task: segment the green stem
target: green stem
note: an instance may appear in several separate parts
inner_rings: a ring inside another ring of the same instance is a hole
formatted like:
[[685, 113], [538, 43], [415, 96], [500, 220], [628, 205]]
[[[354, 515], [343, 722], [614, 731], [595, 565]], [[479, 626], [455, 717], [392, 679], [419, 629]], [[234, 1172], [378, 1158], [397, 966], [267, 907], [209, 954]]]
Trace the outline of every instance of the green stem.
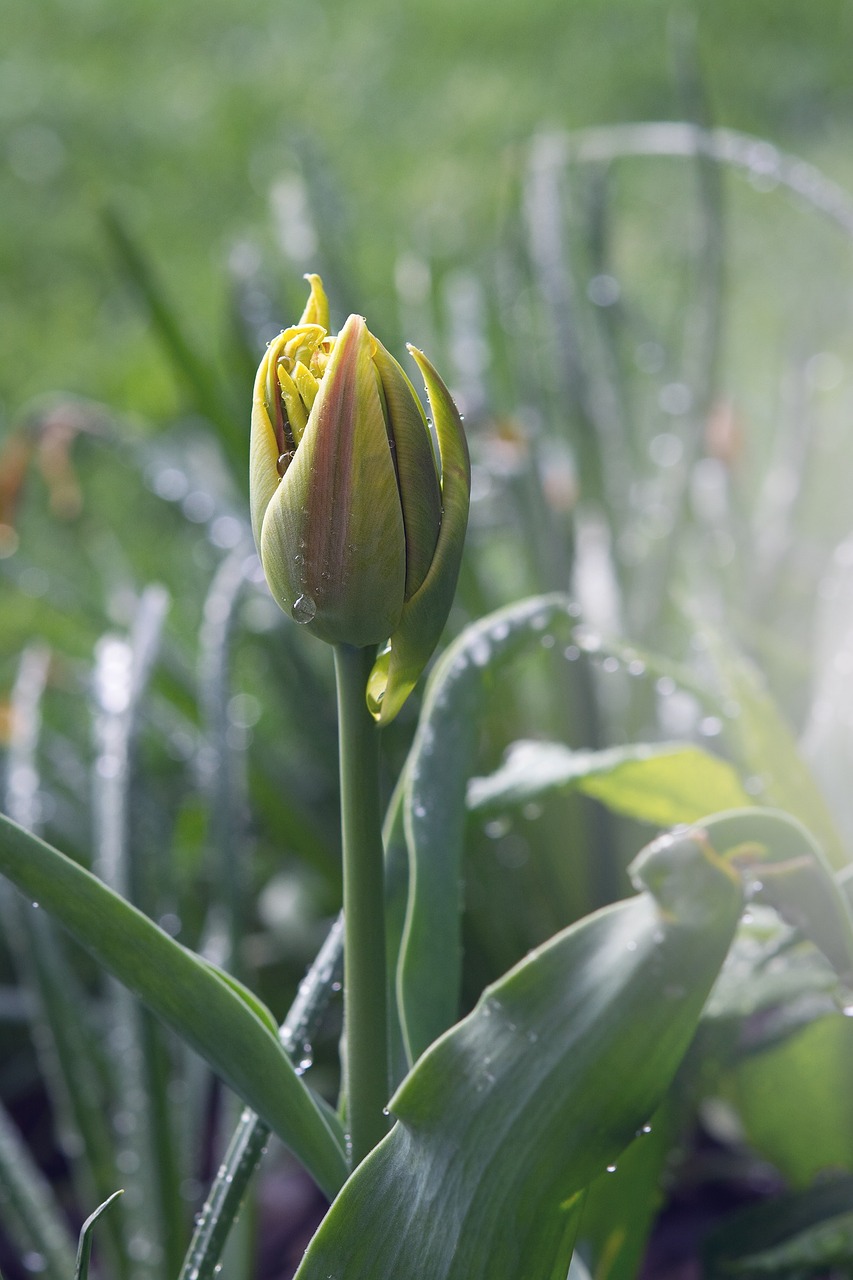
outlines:
[[356, 1167], [388, 1130], [384, 1114], [388, 1093], [383, 863], [382, 829], [378, 774], [378, 731], [365, 702], [366, 682], [373, 663], [373, 650], [341, 645], [334, 647], [338, 702], [345, 935], [344, 986], [345, 1045], [344, 1086], [352, 1164]]

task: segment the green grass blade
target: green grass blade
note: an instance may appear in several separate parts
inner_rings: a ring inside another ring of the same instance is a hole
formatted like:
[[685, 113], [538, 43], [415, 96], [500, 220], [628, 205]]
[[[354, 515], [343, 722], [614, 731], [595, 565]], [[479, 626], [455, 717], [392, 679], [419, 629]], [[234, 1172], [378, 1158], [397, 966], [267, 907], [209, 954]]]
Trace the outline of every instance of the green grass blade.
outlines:
[[552, 623], [554, 618], [566, 614], [568, 599], [556, 594], [530, 598], [498, 611], [468, 627], [446, 651], [434, 669], [427, 688], [418, 729], [406, 767], [405, 827], [410, 860], [410, 892], [398, 972], [398, 1002], [404, 1037], [412, 1061], [457, 1018], [461, 968], [460, 916], [460, 868], [466, 819], [465, 790], [478, 738], [479, 715], [493, 671]]
[[[58, 1138], [69, 1159], [79, 1197], [106, 1199], [115, 1182], [115, 1154], [106, 1106], [105, 1065], [88, 1021], [86, 998], [54, 922], [43, 911], [34, 911], [9, 884], [0, 884], [0, 917], [17, 973], [30, 996], [32, 1037], [43, 1079], [57, 1118]], [[32, 646], [22, 654], [12, 696], [12, 729], [9, 741], [6, 799], [9, 815], [26, 829], [35, 831], [39, 813], [35, 802], [39, 786], [38, 759], [42, 699], [49, 675], [50, 651]], [[110, 1265], [118, 1276], [125, 1277], [129, 1269], [119, 1221], [114, 1217], [108, 1222], [107, 1239]]]
[[74, 1280], [88, 1280], [88, 1274], [94, 1228], [97, 1221], [100, 1217], [118, 1197], [124, 1193], [119, 1189], [97, 1208], [84, 1222], [80, 1232], [74, 1275]]
[[397, 1126], [350, 1178], [310, 1245], [296, 1280], [391, 1280], [416, 1275], [419, 1280], [537, 1280], [552, 1275], [564, 1243], [568, 1204], [612, 1164], [658, 1107], [694, 1033], [704, 1003], [733, 937], [743, 901], [739, 881], [698, 831], [655, 842], [633, 866], [644, 892], [584, 919], [539, 948], [484, 993], [473, 1012], [428, 1049], [390, 1102]]
[[244, 444], [243, 418], [230, 403], [225, 389], [212, 371], [216, 366], [198, 350], [187, 336], [177, 313], [144, 253], [115, 209], [106, 208], [102, 213], [104, 229], [127, 279], [138, 294], [149, 315], [155, 331], [197, 410], [216, 427], [225, 443], [234, 451]]
[[5, 1110], [0, 1105], [0, 1216], [7, 1232], [23, 1251], [39, 1255], [42, 1261], [41, 1272], [48, 1280], [70, 1280], [74, 1264], [74, 1246], [59, 1205], [48, 1182], [35, 1163]]
[[807, 1190], [793, 1192], [747, 1208], [732, 1217], [706, 1241], [704, 1273], [708, 1280], [719, 1280], [736, 1275], [746, 1280], [760, 1276], [801, 1278], [815, 1274], [849, 1274], [853, 1266], [853, 1177], [848, 1175], [819, 1180]]
[[[178, 1280], [212, 1280], [217, 1273], [223, 1249], [242, 1205], [249, 1183], [263, 1156], [270, 1133], [269, 1127], [250, 1109], [246, 1109], [241, 1117], [197, 1222], [195, 1231]], [[292, 1057], [301, 1057], [317, 1030], [336, 982], [340, 982], [343, 960], [343, 920], [338, 916], [306, 977], [279, 1033], [282, 1045]]]
[[342, 1148], [315, 1099], [295, 1071], [278, 1040], [235, 991], [201, 961], [88, 872], [57, 851], [0, 815], [0, 870], [27, 896], [55, 915], [70, 933], [110, 972], [203, 1057], [242, 1098], [259, 1113], [305, 1165], [325, 1192], [335, 1194], [347, 1171]]

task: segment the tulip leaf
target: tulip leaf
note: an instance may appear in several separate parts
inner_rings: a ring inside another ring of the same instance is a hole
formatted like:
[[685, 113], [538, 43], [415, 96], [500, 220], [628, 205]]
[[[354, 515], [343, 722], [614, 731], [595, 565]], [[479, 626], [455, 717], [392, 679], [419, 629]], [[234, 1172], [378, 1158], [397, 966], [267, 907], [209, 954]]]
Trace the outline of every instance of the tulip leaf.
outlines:
[[567, 1248], [585, 1189], [615, 1161], [660, 1104], [695, 1031], [703, 1005], [733, 936], [742, 904], [740, 881], [699, 829], [650, 846], [634, 865], [637, 880], [646, 886], [636, 897], [601, 910], [552, 938], [484, 992], [474, 1011], [427, 1050], [389, 1103], [397, 1125], [350, 1177], [311, 1243], [295, 1280], [397, 1280], [404, 1275], [426, 1280], [552, 1280], [567, 1274]]
[[725, 1092], [735, 1105], [748, 1142], [780, 1171], [790, 1187], [802, 1189], [810, 1185], [817, 1175], [833, 1169], [850, 1169], [853, 1149], [853, 1101], [849, 1084], [853, 1070], [853, 1019], [836, 1012], [814, 1020], [800, 1030], [760, 1052], [743, 1057], [726, 1077]]
[[[739, 1050], [762, 1046], [787, 1034], [805, 1021], [811, 1021], [818, 1010], [822, 1014], [837, 1008], [838, 978], [825, 958], [813, 945], [803, 944], [793, 929], [782, 921], [774, 910], [753, 902], [748, 918], [742, 921], [725, 965], [704, 1012], [703, 1019], [741, 1022], [752, 1018], [749, 1033], [743, 1027], [739, 1040]], [[753, 1017], [757, 1012], [764, 1015], [757, 1021]]]
[[753, 899], [773, 907], [786, 922], [792, 924], [821, 950], [840, 976], [849, 977], [853, 971], [853, 909], [837, 881], [821, 847], [801, 823], [789, 814], [769, 809], [744, 809], [717, 815], [703, 822], [715, 840], [723, 840], [727, 847], [740, 846], [737, 863], [754, 878], [751, 887]]
[[694, 822], [711, 811], [733, 808], [750, 802], [730, 764], [696, 747], [676, 743], [627, 745], [598, 751], [572, 750], [559, 742], [519, 741], [512, 744], [501, 767], [489, 777], [472, 779], [467, 789], [468, 810], [484, 814], [520, 807], [554, 790], [574, 788], [600, 801], [618, 813], [662, 827]]
[[459, 888], [465, 825], [465, 788], [475, 753], [481, 709], [491, 674], [567, 610], [568, 600], [557, 594], [530, 598], [500, 610], [467, 627], [437, 663], [426, 690], [419, 726], [407, 763], [405, 825], [410, 864], [408, 907], [398, 969], [398, 998], [402, 1028], [411, 1062], [457, 1018], [461, 975], [460, 898]]
[[0, 869], [26, 896], [54, 915], [85, 949], [196, 1051], [270, 1126], [306, 1166], [325, 1192], [334, 1194], [346, 1174], [346, 1165], [341, 1143], [316, 1099], [298, 1075], [275, 1033], [230, 981], [224, 981], [208, 964], [183, 947], [89, 872], [62, 854], [0, 814]]

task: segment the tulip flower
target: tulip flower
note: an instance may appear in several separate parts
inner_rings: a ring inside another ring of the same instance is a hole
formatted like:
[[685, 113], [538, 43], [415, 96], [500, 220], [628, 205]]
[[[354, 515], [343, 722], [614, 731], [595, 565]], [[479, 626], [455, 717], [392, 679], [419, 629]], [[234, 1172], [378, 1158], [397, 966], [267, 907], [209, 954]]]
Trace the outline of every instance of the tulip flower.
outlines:
[[368, 706], [378, 723], [388, 723], [398, 712], [434, 650], [449, 613], [459, 571], [469, 504], [470, 466], [461, 420], [447, 389], [426, 356], [409, 347], [425, 382], [438, 448], [438, 457], [421, 403], [403, 369], [368, 330], [363, 317], [351, 315], [335, 338], [329, 334], [328, 306], [319, 276], [308, 276], [312, 292], [302, 318], [270, 343], [257, 374], [252, 414], [250, 492], [253, 532], [268, 584], [278, 604], [309, 631], [332, 645], [382, 646], [366, 687]]

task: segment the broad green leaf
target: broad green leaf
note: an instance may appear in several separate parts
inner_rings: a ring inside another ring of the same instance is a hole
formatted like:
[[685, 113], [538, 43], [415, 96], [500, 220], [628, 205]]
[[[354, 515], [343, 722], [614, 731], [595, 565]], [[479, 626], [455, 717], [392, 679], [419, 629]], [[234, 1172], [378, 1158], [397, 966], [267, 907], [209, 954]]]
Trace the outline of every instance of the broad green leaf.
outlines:
[[842, 1176], [819, 1182], [806, 1190], [783, 1195], [750, 1207], [731, 1217], [709, 1239], [703, 1251], [707, 1280], [721, 1280], [732, 1277], [795, 1277], [799, 1280], [815, 1274], [823, 1275], [835, 1267], [843, 1269], [842, 1274], [850, 1274], [853, 1264], [853, 1178]]
[[85, 949], [203, 1057], [248, 1104], [259, 1113], [306, 1166], [326, 1193], [334, 1194], [346, 1173], [342, 1146], [319, 1105], [298, 1075], [276, 1036], [240, 996], [203, 961], [175, 941], [86, 870], [0, 814], [0, 869], [26, 896], [54, 915]]
[[278, 1025], [273, 1015], [269, 1009], [249, 988], [233, 975], [224, 970], [217, 964], [204, 957], [198, 956], [197, 959], [209, 969], [211, 973], [232, 990], [244, 1003], [265, 1027], [274, 1034], [278, 1035]]
[[99, 1218], [119, 1196], [123, 1195], [123, 1190], [118, 1190], [104, 1202], [85, 1220], [80, 1231], [74, 1276], [74, 1280], [88, 1280], [88, 1275], [94, 1227]]
[[568, 598], [556, 594], [530, 598], [498, 611], [467, 627], [437, 663], [427, 687], [418, 729], [406, 766], [405, 830], [409, 856], [409, 897], [398, 971], [398, 999], [402, 1028], [410, 1060], [415, 1060], [432, 1041], [457, 1019], [461, 973], [460, 902], [461, 861], [466, 820], [465, 791], [477, 743], [481, 710], [488, 693], [488, 683], [495, 670], [567, 611]]
[[853, 1074], [853, 1019], [837, 1013], [815, 1020], [796, 1034], [764, 1051], [744, 1057], [731, 1072], [724, 1088], [736, 1107], [748, 1141], [768, 1160], [776, 1166], [793, 1188], [806, 1188], [816, 1175], [842, 1169], [853, 1172], [853, 1096], [849, 1085]]
[[699, 748], [675, 743], [657, 744], [634, 744], [596, 751], [571, 749], [559, 742], [519, 741], [512, 744], [501, 767], [489, 777], [472, 779], [467, 790], [468, 809], [484, 814], [519, 807], [554, 790], [575, 788], [597, 799], [618, 813], [662, 827], [694, 822], [710, 812], [738, 807], [750, 803], [731, 765]]
[[527, 1280], [555, 1280], [566, 1263], [566, 1234], [585, 1188], [614, 1161], [658, 1107], [694, 1033], [701, 1010], [733, 936], [742, 902], [739, 878], [714, 851], [702, 830], [655, 842], [633, 865], [643, 892], [584, 919], [539, 948], [484, 993], [473, 1012], [426, 1051], [390, 1102], [397, 1125], [350, 1177], [308, 1249], [296, 1280]]

